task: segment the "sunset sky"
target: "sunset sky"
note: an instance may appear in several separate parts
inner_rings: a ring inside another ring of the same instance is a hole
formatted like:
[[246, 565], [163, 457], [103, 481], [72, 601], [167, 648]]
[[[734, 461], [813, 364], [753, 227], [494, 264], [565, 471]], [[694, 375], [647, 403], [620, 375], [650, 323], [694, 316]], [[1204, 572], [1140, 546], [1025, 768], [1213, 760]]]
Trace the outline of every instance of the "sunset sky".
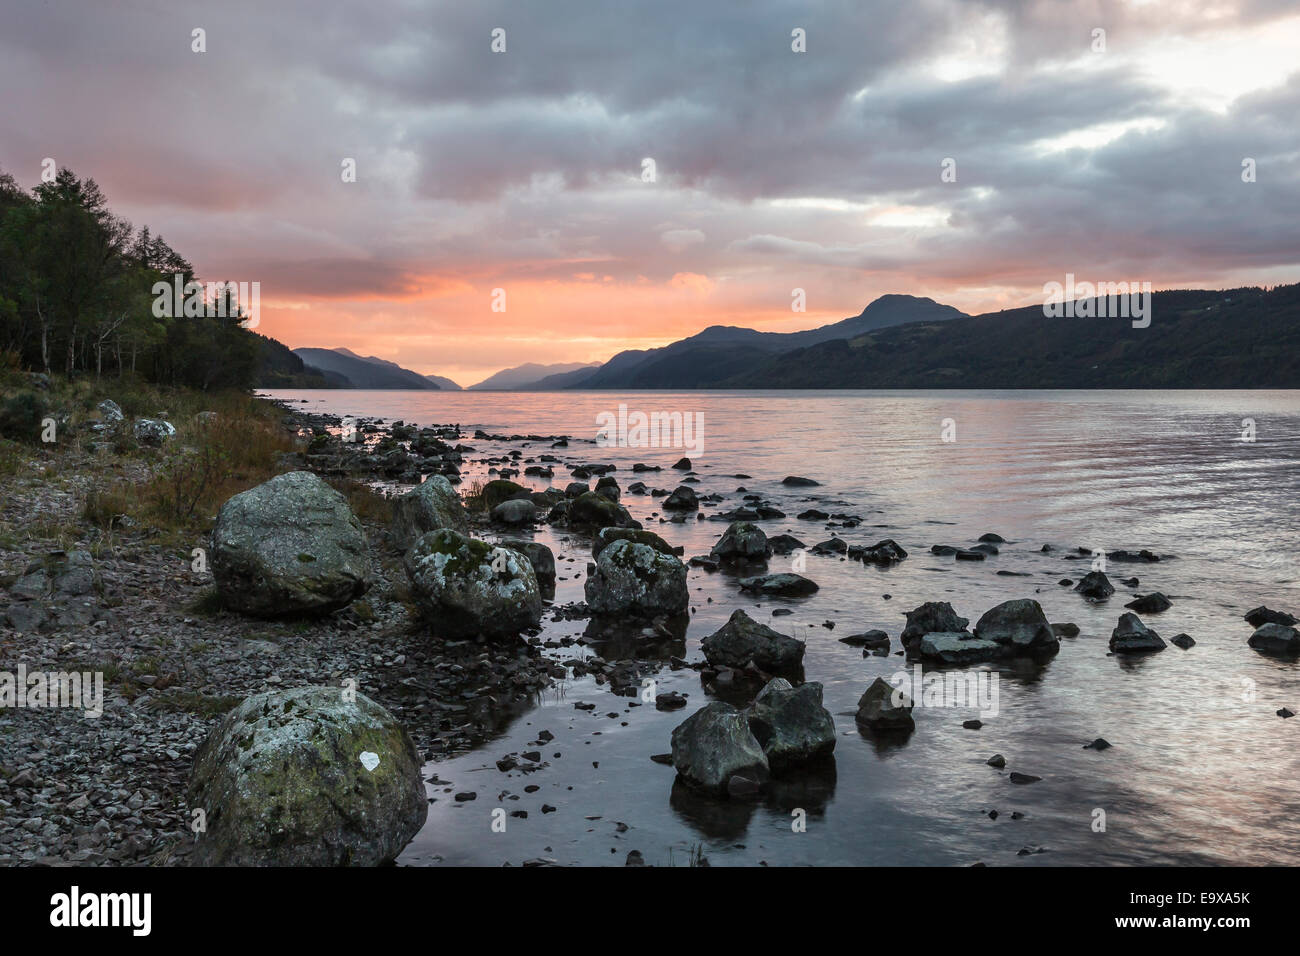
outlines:
[[[841, 320], [884, 292], [923, 294], [973, 313], [1041, 301], [1043, 283], [1064, 278], [1152, 282], [1156, 288], [1275, 284], [1300, 280], [1300, 7], [1293, 2], [1067, 2], [770, 2], [532, 0], [452, 2], [265, 0], [198, 5], [178, 0], [0, 0], [0, 168], [33, 187], [46, 157], [98, 181], [116, 212], [161, 234], [209, 280], [260, 281], [263, 331], [293, 346], [346, 347], [470, 384], [507, 365], [605, 359], [621, 349], [658, 346], [716, 323], [785, 331]], [[807, 313], [791, 312], [793, 288], [806, 290]], [[1256, 160], [1257, 183], [1242, 182], [1244, 158]], [[206, 53], [191, 51], [193, 29], [206, 30]], [[806, 30], [807, 53], [791, 51], [794, 29]], [[941, 162], [956, 160], [956, 182], [941, 182]], [[491, 52], [493, 29], [505, 29], [506, 52]], [[356, 159], [357, 182], [343, 182], [343, 159]], [[506, 290], [506, 312], [490, 310], [495, 288]], [[642, 180], [644, 158], [655, 160], [656, 180]]]

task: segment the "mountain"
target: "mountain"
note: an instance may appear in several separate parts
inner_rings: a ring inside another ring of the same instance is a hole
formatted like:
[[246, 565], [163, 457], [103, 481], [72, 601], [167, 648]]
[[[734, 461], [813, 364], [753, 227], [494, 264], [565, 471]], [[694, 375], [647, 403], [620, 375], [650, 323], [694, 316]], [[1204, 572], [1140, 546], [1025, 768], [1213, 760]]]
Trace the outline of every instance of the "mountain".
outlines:
[[528, 363], [512, 368], [505, 369], [476, 384], [469, 386], [469, 390], [497, 390], [533, 388], [539, 380], [556, 375], [582, 372], [598, 367], [601, 363], [561, 363], [546, 365]]
[[259, 356], [259, 362], [256, 382], [257, 388], [327, 388], [340, 387], [340, 383], [320, 369], [307, 365], [284, 344], [270, 337], [254, 332]]
[[1040, 306], [984, 314], [953, 322], [923, 322], [891, 327], [769, 356], [763, 364], [724, 379], [720, 387], [748, 388], [1300, 388], [1300, 288], [1299, 284], [1271, 289], [1183, 290], [1153, 293], [1149, 328], [1134, 328], [1129, 318], [1071, 317], [1047, 318]]
[[439, 388], [445, 390], [462, 390], [462, 387], [451, 379], [434, 375], [425, 375], [424, 377]]
[[338, 386], [371, 389], [392, 389], [437, 390], [439, 385], [414, 372], [388, 361], [375, 357], [363, 357], [347, 349], [298, 348], [292, 352], [307, 364], [321, 370], [328, 376], [340, 376], [346, 384]]
[[773, 355], [826, 342], [847, 339], [880, 329], [915, 322], [943, 323], [968, 317], [951, 306], [942, 305], [929, 298], [889, 294], [872, 301], [859, 315], [813, 329], [788, 333], [766, 332], [735, 326], [711, 326], [697, 334], [657, 349], [622, 351], [593, 372], [543, 378], [535, 388], [701, 388], [720, 387], [722, 383], [767, 365]]

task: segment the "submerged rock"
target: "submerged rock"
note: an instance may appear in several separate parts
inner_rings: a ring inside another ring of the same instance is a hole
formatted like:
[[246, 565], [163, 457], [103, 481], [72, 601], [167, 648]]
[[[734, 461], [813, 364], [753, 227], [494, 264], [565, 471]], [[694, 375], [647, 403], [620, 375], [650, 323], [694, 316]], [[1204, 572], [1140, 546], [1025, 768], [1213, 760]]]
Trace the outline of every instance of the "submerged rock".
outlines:
[[1137, 613], [1160, 613], [1172, 606], [1172, 602], [1162, 593], [1154, 592], [1150, 594], [1141, 596], [1126, 604], [1125, 607]]
[[990, 640], [981, 639], [964, 632], [933, 632], [925, 634], [911, 649], [911, 656], [951, 664], [966, 664], [992, 660], [1011, 652], [1011, 648]]
[[1153, 630], [1145, 626], [1134, 613], [1125, 613], [1119, 620], [1117, 627], [1113, 630], [1109, 645], [1112, 652], [1119, 653], [1136, 653], [1161, 651], [1167, 646], [1163, 639]]
[[1258, 627], [1248, 640], [1248, 645], [1264, 653], [1282, 655], [1293, 655], [1300, 654], [1300, 631], [1293, 627], [1277, 623], [1264, 623]]
[[619, 540], [604, 548], [597, 559], [595, 572], [588, 577], [584, 585], [587, 603], [595, 614], [628, 614], [647, 617], [680, 614], [688, 608], [687, 567], [675, 556], [663, 553], [648, 545], [628, 540]]
[[456, 638], [477, 636], [498, 637], [514, 635], [540, 622], [542, 603], [538, 581], [529, 557], [513, 548], [496, 546], [463, 535], [450, 529], [441, 529], [422, 536], [406, 554], [404, 562], [416, 603], [439, 635]]
[[742, 669], [751, 662], [761, 670], [771, 673], [792, 673], [801, 669], [805, 648], [804, 643], [753, 620], [743, 609], [737, 609], [720, 629], [703, 639], [701, 647], [708, 661], [712, 664]]
[[877, 677], [860, 698], [855, 718], [858, 724], [880, 731], [901, 730], [912, 730], [915, 725], [912, 715], [913, 702], [906, 694], [899, 691], [881, 677]]
[[1298, 622], [1296, 617], [1286, 612], [1273, 610], [1265, 606], [1259, 606], [1247, 612], [1244, 616], [1246, 621], [1253, 627], [1257, 628], [1264, 624], [1272, 623], [1287, 626], [1295, 626]]
[[738, 582], [742, 590], [757, 591], [764, 594], [791, 596], [803, 596], [811, 594], [819, 590], [818, 585], [810, 579], [794, 573], [779, 573], [743, 578]]
[[441, 475], [431, 475], [405, 494], [393, 499], [390, 532], [393, 542], [403, 552], [423, 535], [431, 531], [447, 528], [463, 533], [468, 533], [468, 518], [459, 496], [447, 478]]
[[343, 496], [313, 474], [299, 471], [283, 474], [227, 500], [220, 509], [212, 534], [212, 570], [223, 605], [244, 613], [268, 617], [297, 613], [321, 613], [341, 608], [368, 589], [370, 566], [364, 530]]
[[727, 796], [730, 781], [737, 776], [762, 783], [770, 776], [769, 764], [761, 746], [750, 729], [746, 716], [731, 705], [721, 701], [714, 701], [695, 713], [673, 730], [671, 740], [672, 762], [679, 775], [689, 784], [717, 796]]
[[196, 842], [190, 863], [203, 866], [374, 866], [393, 860], [423, 825], [428, 812], [420, 757], [406, 732], [388, 711], [360, 693], [348, 699], [339, 687], [306, 687], [251, 696], [225, 717], [196, 752], [187, 806], [205, 810], [207, 828]]
[[788, 681], [778, 677], [768, 682], [746, 711], [750, 729], [767, 758], [771, 771], [775, 776], [828, 755], [834, 750], [836, 741], [833, 716], [823, 706], [823, 689], [820, 683], [810, 682], [793, 689]]

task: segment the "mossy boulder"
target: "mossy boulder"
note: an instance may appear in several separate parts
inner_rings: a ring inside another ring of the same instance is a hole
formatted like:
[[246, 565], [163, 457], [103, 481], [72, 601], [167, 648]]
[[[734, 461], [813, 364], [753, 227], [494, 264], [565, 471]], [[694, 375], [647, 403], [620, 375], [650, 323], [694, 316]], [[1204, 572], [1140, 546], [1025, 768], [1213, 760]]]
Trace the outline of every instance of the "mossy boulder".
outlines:
[[585, 594], [588, 605], [596, 615], [630, 615], [650, 618], [661, 615], [671, 616], [684, 612], [688, 608], [687, 568], [676, 556], [662, 553], [649, 545], [627, 540], [618, 540], [603, 549], [596, 561], [596, 571], [585, 581]]
[[364, 696], [336, 687], [304, 687], [250, 696], [219, 723], [196, 753], [187, 806], [204, 810], [206, 830], [200, 833], [190, 861], [197, 866], [374, 866], [393, 860], [426, 822], [427, 806], [421, 760], [408, 734], [386, 709]]
[[527, 499], [531, 493], [529, 489], [512, 481], [504, 479], [495, 479], [487, 483], [483, 488], [480, 497], [485, 508], [490, 511], [506, 500]]
[[422, 536], [407, 552], [404, 562], [417, 604], [438, 635], [456, 638], [477, 636], [492, 637], [512, 636], [538, 623], [542, 612], [542, 601], [538, 581], [528, 555], [509, 547], [495, 546], [448, 529], [441, 529]]
[[598, 557], [605, 548], [619, 540], [627, 540], [650, 546], [660, 553], [675, 556], [679, 553], [661, 537], [653, 532], [639, 529], [607, 527], [603, 528], [594, 535], [592, 552], [594, 557]]
[[420, 537], [430, 531], [447, 528], [463, 533], [468, 532], [468, 518], [459, 496], [447, 478], [441, 475], [431, 475], [420, 484], [405, 494], [393, 499], [390, 531], [393, 542], [403, 552]]
[[632, 518], [625, 507], [589, 490], [583, 493], [571, 501], [568, 511], [568, 519], [571, 525], [592, 530], [610, 527], [640, 529], [640, 524]]
[[324, 613], [344, 606], [368, 589], [370, 566], [364, 530], [343, 496], [309, 472], [289, 472], [236, 495], [222, 504], [212, 534], [212, 570], [222, 603], [228, 608], [252, 615], [270, 617], [301, 613]]

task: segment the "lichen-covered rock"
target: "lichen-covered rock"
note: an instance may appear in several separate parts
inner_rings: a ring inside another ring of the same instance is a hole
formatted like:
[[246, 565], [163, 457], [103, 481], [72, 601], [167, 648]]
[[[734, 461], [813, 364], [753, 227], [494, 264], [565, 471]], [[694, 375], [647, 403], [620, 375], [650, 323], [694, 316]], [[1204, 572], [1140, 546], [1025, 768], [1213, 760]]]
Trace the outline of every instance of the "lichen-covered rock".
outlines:
[[894, 730], [912, 730], [915, 724], [912, 714], [913, 702], [906, 694], [898, 690], [882, 678], [878, 676], [859, 699], [856, 721], [861, 725], [877, 730], [887, 731]]
[[392, 501], [391, 538], [398, 549], [404, 551], [427, 532], [448, 528], [465, 534], [468, 530], [468, 518], [459, 496], [447, 478], [441, 475], [431, 475], [420, 484]]
[[689, 784], [717, 796], [726, 796], [730, 782], [735, 775], [761, 783], [771, 775], [768, 762], [761, 746], [751, 731], [745, 715], [732, 706], [722, 701], [714, 701], [692, 715], [673, 731], [671, 740], [672, 762], [679, 775]]
[[833, 716], [823, 707], [823, 688], [819, 682], [807, 682], [794, 689], [787, 680], [777, 677], [768, 682], [745, 712], [752, 732], [767, 758], [771, 772], [776, 775], [829, 755], [835, 748], [835, 730]]
[[226, 500], [221, 507], [212, 534], [211, 565], [222, 604], [243, 613], [269, 617], [297, 613], [322, 613], [342, 607], [368, 589], [370, 566], [364, 530], [343, 496], [310, 472], [288, 472]]
[[664, 554], [672, 556], [676, 556], [678, 552], [661, 537], [653, 532], [639, 529], [607, 527], [598, 531], [593, 537], [593, 546], [592, 551], [593, 557], [597, 557], [608, 546], [619, 540], [627, 540], [647, 545]]
[[1038, 601], [1031, 599], [1018, 599], [1004, 602], [987, 611], [979, 620], [974, 629], [975, 637], [1002, 645], [1016, 653], [1044, 652], [1059, 647], [1059, 640]]
[[336, 687], [304, 687], [250, 696], [222, 720], [196, 752], [187, 806], [204, 810], [206, 830], [201, 832], [190, 861], [197, 866], [374, 866], [394, 859], [422, 826], [428, 814], [421, 760], [408, 734], [386, 709], [364, 696]]
[[571, 525], [596, 530], [607, 527], [630, 528], [640, 528], [640, 523], [633, 519], [625, 507], [591, 491], [587, 491], [570, 501], [568, 512], [568, 519]]
[[495, 546], [448, 529], [441, 529], [422, 536], [407, 552], [404, 562], [416, 602], [437, 633], [442, 636], [456, 638], [477, 636], [492, 637], [512, 636], [538, 623], [542, 612], [542, 601], [538, 581], [528, 556], [512, 548]]
[[537, 520], [537, 507], [530, 499], [512, 499], [499, 504], [491, 511], [491, 519], [496, 523], [514, 526], [531, 525]]
[[662, 553], [649, 545], [627, 540], [619, 540], [603, 549], [596, 561], [596, 570], [585, 581], [585, 594], [588, 606], [597, 614], [627, 614], [649, 617], [680, 614], [688, 608], [687, 567], [675, 556]]
[[991, 640], [980, 639], [967, 632], [932, 632], [924, 635], [921, 639], [910, 646], [909, 653], [911, 657], [948, 664], [965, 664], [992, 660], [1012, 652], [1010, 647]]
[[97, 407], [103, 422], [109, 424], [116, 424], [124, 421], [124, 413], [118, 404], [111, 400], [107, 399], [100, 402]]
[[738, 521], [731, 524], [712, 548], [710, 553], [720, 561], [761, 561], [766, 559], [772, 554], [772, 549], [768, 542], [765, 532], [754, 524], [746, 521]]
[[899, 637], [905, 648], [917, 643], [926, 633], [955, 633], [964, 631], [969, 623], [968, 619], [957, 615], [949, 602], [927, 602], [912, 610], [905, 612], [907, 623]]
[[171, 423], [161, 419], [138, 419], [133, 426], [133, 435], [139, 444], [156, 447], [160, 446], [167, 440], [174, 437], [176, 430]]
[[709, 663], [736, 668], [743, 668], [751, 662], [764, 671], [771, 673], [793, 673], [801, 667], [806, 644], [794, 638], [784, 635], [765, 625], [755, 621], [742, 609], [736, 609], [723, 627], [702, 640], [702, 649]]
[[556, 566], [553, 551], [547, 546], [539, 542], [511, 538], [501, 540], [500, 545], [520, 552], [527, 557], [539, 582], [543, 584], [553, 584], [556, 577]]

